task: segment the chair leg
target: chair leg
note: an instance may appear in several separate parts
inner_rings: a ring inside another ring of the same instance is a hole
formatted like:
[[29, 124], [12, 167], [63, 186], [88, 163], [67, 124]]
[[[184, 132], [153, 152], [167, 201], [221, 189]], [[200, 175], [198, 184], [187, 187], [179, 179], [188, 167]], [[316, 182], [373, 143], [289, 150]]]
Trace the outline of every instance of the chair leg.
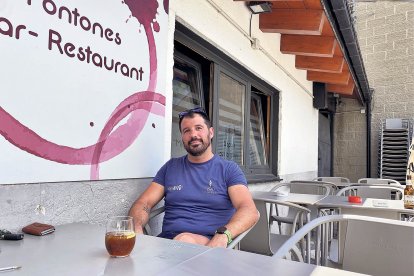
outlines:
[[315, 263], [316, 265], [320, 265], [321, 261], [321, 245], [322, 233], [321, 226], [318, 226], [316, 232], [316, 236], [315, 253]]
[[282, 223], [278, 221], [279, 234], [282, 234]]

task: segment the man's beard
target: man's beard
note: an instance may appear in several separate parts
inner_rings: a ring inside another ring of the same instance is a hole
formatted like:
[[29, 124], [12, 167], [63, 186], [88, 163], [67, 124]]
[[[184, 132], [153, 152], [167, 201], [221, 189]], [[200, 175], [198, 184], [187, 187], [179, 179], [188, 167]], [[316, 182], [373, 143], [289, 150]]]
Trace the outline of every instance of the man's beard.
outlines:
[[[207, 138], [207, 143], [203, 143], [205, 142], [201, 139], [192, 139], [187, 143], [189, 144], [184, 144], [184, 147], [188, 153], [189, 154], [193, 156], [201, 156], [207, 149], [210, 145], [211, 143], [209, 134]], [[194, 141], [200, 141], [201, 143], [198, 147], [194, 148], [191, 147], [190, 143]]]

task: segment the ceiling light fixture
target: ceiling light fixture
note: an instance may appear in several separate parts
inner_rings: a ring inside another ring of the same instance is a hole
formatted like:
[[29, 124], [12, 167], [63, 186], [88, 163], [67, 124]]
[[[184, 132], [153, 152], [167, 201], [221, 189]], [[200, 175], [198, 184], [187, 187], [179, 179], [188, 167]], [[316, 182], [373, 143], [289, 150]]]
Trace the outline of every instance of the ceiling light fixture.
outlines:
[[253, 14], [257, 14], [266, 13], [272, 12], [272, 5], [270, 2], [254, 1], [250, 1], [247, 5], [252, 12]]

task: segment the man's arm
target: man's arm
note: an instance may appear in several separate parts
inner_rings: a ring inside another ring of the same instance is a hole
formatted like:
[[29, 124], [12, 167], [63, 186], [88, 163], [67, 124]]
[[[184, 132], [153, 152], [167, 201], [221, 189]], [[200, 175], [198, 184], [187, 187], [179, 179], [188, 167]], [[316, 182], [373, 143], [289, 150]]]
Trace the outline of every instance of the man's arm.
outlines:
[[138, 198], [134, 203], [131, 208], [128, 215], [133, 217], [135, 225], [135, 232], [141, 234], [143, 233], [143, 227], [148, 223], [150, 211], [164, 196], [164, 186], [161, 185], [153, 181], [148, 187]]
[[[246, 186], [241, 184], [239, 185], [233, 185], [228, 188], [229, 196], [236, 211], [230, 220], [225, 226], [232, 236], [234, 238], [245, 231], [251, 227], [256, 223], [259, 218], [258, 212], [255, 205], [250, 192]], [[216, 234], [210, 241], [207, 245], [213, 247], [227, 247], [227, 236], [224, 234]]]

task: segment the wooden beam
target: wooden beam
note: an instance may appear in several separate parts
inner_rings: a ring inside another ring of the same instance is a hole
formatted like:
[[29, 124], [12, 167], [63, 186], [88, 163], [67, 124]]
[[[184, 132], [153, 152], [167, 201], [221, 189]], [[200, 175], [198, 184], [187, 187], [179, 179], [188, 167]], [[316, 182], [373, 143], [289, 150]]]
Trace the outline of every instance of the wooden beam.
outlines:
[[307, 80], [317, 82], [327, 83], [334, 84], [347, 85], [350, 78], [350, 74], [347, 68], [344, 65], [343, 72], [339, 73], [329, 73], [313, 71], [307, 71]]
[[355, 87], [355, 84], [352, 78], [351, 77], [347, 85], [331, 84], [327, 84], [326, 89], [329, 92], [342, 94], [347, 95], [352, 95]]
[[321, 1], [319, 0], [304, 0], [304, 3], [307, 9], [323, 9], [322, 4], [321, 6]]
[[304, 1], [302, 0], [284, 0], [286, 1], [282, 1], [285, 2], [287, 4], [288, 8], [295, 9], [302, 9], [306, 8], [305, 5]]
[[292, 9], [276, 9], [269, 13], [260, 14], [259, 28], [264, 32], [274, 32], [286, 34], [316, 35], [321, 35], [324, 21], [324, 12], [320, 10]]
[[343, 57], [343, 54], [340, 46], [339, 43], [337, 43], [334, 50], [334, 56], [339, 57]]
[[295, 65], [297, 69], [309, 70], [322, 72], [335, 73], [341, 73], [343, 68], [344, 63], [344, 59], [341, 57], [335, 57], [329, 58], [323, 57], [319, 57], [303, 56], [297, 55], [295, 59]]
[[326, 36], [334, 36], [333, 30], [331, 25], [328, 19], [325, 14], [323, 14], [322, 23], [323, 24], [322, 27], [321, 35]]
[[282, 53], [286, 54], [290, 54], [310, 56], [329, 57], [333, 57], [335, 47], [337, 43], [334, 37], [315, 36], [307, 35], [299, 35], [281, 34], [281, 40], [280, 49]]

